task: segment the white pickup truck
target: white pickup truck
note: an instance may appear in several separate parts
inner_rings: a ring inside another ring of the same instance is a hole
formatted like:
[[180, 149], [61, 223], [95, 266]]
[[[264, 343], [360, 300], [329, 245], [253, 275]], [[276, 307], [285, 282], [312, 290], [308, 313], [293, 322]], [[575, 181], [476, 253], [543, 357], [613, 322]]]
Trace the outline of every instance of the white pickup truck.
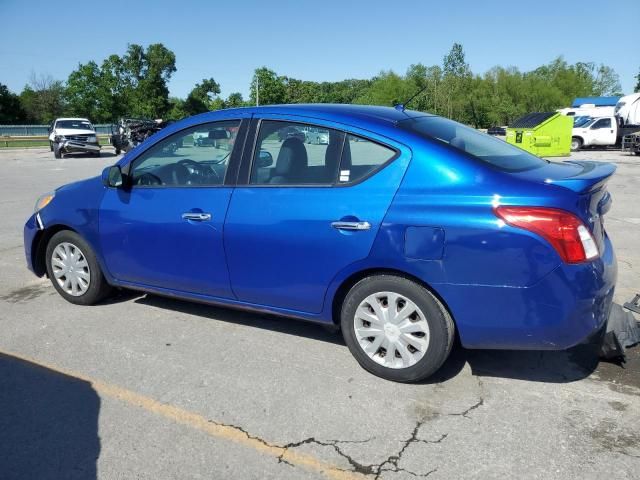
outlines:
[[90, 121], [84, 118], [57, 118], [51, 125], [49, 129], [49, 138], [50, 148], [54, 153], [55, 158], [60, 159], [66, 153], [80, 152], [89, 153], [95, 156], [100, 156], [100, 146], [97, 139], [96, 132]]
[[577, 151], [584, 147], [597, 146], [605, 147], [608, 146], [619, 146], [623, 136], [628, 135], [640, 130], [640, 126], [634, 125], [630, 126], [624, 125], [620, 126], [618, 117], [613, 116], [605, 117], [593, 118], [580, 126], [574, 127], [572, 131], [571, 151]]

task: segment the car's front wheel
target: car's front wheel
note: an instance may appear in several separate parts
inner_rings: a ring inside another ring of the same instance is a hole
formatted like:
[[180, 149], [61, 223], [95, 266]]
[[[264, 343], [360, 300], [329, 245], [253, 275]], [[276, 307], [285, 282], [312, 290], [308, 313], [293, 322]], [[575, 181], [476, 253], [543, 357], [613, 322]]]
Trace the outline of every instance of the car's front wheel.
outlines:
[[404, 277], [388, 275], [376, 275], [362, 280], [352, 287], [346, 296], [341, 309], [341, 327], [345, 341], [351, 352], [363, 368], [376, 375], [389, 380], [401, 382], [414, 382], [427, 378], [440, 368], [450, 353], [454, 338], [454, 323], [448, 312], [439, 300], [423, 286]]
[[577, 137], [572, 137], [570, 148], [571, 148], [571, 151], [578, 151], [582, 148], [583, 144], [583, 142], [581, 138]]
[[63, 298], [72, 303], [82, 305], [93, 305], [108, 295], [112, 289], [103, 275], [95, 255], [89, 245], [77, 233], [67, 230], [63, 230], [53, 235], [47, 245], [46, 254], [46, 263], [47, 273], [54, 287]]

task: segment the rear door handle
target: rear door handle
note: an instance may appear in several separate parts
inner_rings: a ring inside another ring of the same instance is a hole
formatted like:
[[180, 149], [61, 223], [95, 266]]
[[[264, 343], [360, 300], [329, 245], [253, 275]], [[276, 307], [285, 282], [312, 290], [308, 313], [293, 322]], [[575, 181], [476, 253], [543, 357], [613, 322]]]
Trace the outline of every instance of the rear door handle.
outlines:
[[332, 227], [339, 230], [368, 230], [371, 228], [371, 224], [366, 221], [348, 222], [350, 221], [337, 221], [330, 223]]
[[209, 213], [193, 212], [187, 212], [182, 214], [182, 219], [186, 220], [195, 221], [206, 221], [211, 220], [211, 214]]

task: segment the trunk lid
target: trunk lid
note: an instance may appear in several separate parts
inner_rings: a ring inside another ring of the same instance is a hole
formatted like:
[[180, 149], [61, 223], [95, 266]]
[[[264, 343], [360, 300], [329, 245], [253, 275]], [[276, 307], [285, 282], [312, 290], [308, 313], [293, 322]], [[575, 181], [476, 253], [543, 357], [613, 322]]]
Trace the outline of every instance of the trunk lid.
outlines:
[[577, 195], [576, 209], [572, 211], [578, 215], [590, 230], [598, 246], [599, 251], [602, 252], [604, 247], [604, 215], [609, 211], [612, 201], [606, 186], [607, 181], [614, 173], [616, 169], [615, 165], [608, 163], [588, 161], [567, 161], [565, 162], [552, 162], [542, 167], [514, 174], [515, 176], [535, 182], [560, 186], [572, 191]]

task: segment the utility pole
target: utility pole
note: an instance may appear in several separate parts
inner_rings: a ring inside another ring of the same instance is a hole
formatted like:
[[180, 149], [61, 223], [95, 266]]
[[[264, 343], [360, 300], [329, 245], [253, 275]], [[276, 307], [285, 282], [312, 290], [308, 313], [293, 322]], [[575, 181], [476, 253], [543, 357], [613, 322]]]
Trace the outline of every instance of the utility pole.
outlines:
[[259, 106], [259, 75], [256, 75], [256, 106]]

